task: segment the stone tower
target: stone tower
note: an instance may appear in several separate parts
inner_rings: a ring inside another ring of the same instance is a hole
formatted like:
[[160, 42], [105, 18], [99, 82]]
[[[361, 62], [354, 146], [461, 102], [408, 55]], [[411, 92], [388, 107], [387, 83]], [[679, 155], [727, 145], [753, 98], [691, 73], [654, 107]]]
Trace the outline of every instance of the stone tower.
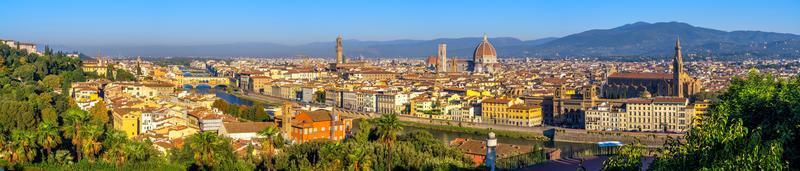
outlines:
[[676, 41], [675, 48], [675, 54], [673, 64], [673, 90], [675, 93], [674, 95], [679, 97], [683, 97], [684, 95], [683, 86], [684, 84], [682, 78], [681, 80], [681, 76], [683, 73], [683, 66], [681, 50], [680, 43], [680, 38], [678, 37]]
[[339, 35], [336, 40], [336, 63], [340, 64], [345, 63], [346, 63], [344, 58], [343, 55], [342, 38], [342, 37], [343, 36]]
[[442, 72], [447, 72], [447, 68], [446, 49], [446, 44], [444, 43], [440, 43], [438, 47], [438, 62], [437, 71], [441, 73]]
[[293, 114], [291, 110], [292, 106], [291, 102], [285, 101], [282, 106], [281, 111], [282, 116], [281, 120], [281, 124], [283, 131], [284, 136], [285, 138], [290, 140], [292, 139], [291, 135], [292, 131], [292, 124], [291, 126]]

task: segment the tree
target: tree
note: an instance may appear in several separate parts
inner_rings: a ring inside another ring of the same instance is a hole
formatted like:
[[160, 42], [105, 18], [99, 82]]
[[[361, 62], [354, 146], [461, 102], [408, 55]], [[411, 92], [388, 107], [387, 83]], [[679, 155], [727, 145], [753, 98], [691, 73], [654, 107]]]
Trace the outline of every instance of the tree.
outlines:
[[362, 170], [370, 170], [371, 164], [371, 157], [365, 147], [361, 146], [355, 146], [351, 151], [351, 152], [347, 154], [347, 158], [350, 164], [348, 166], [348, 170], [355, 170], [353, 171]]
[[137, 81], [136, 76], [129, 72], [125, 70], [121, 69], [117, 69], [115, 73], [116, 73], [115, 78], [116, 81]]
[[263, 105], [259, 103], [255, 103], [254, 105], [249, 108], [252, 108], [254, 111], [254, 116], [255, 114], [254, 120], [259, 121], [267, 121], [271, 120], [271, 119], [268, 114], [264, 111], [264, 109]]
[[94, 119], [98, 120], [103, 123], [106, 124], [110, 123], [109, 112], [104, 101], [105, 100], [100, 100], [100, 101], [96, 103], [93, 107], [89, 109], [89, 111]]
[[261, 142], [262, 150], [261, 148], [263, 161], [266, 163], [268, 170], [270, 170], [274, 169], [274, 167], [272, 163], [272, 158], [274, 154], [274, 145], [273, 138], [278, 135], [279, 135], [280, 131], [277, 127], [273, 126], [269, 126], [264, 129], [258, 132], [259, 135], [264, 137], [264, 141]]
[[641, 170], [642, 164], [642, 160], [644, 155], [645, 149], [642, 144], [638, 142], [632, 144], [621, 147], [618, 154], [609, 158], [603, 162], [603, 170], [612, 171], [634, 171]]
[[372, 125], [370, 121], [371, 120], [363, 119], [358, 123], [358, 130], [353, 136], [353, 140], [358, 143], [365, 143], [369, 141], [369, 137], [372, 129]]
[[61, 137], [56, 123], [51, 121], [42, 122], [38, 125], [37, 134], [37, 142], [41, 147], [45, 149], [45, 154], [50, 155], [52, 151], [50, 151], [61, 143]]
[[229, 140], [219, 136], [215, 133], [211, 132], [202, 132], [190, 136], [184, 146], [180, 155], [182, 160], [189, 161], [191, 166], [192, 167], [200, 169], [209, 170], [221, 166], [227, 162], [235, 162]]
[[661, 154], [650, 167], [654, 170], [702, 170], [707, 169], [718, 170], [781, 170], [800, 167], [800, 149], [797, 145], [800, 132], [800, 89], [800, 78], [796, 77], [789, 80], [778, 79], [769, 74], [762, 74], [755, 72], [750, 72], [746, 78], [734, 78], [726, 91], [718, 96], [719, 101], [712, 103], [709, 113], [702, 124], [689, 130], [684, 137], [685, 141], [669, 140], [660, 152]]
[[[391, 148], [395, 141], [399, 132], [403, 130], [403, 127], [401, 126], [396, 114], [387, 114], [389, 115], [384, 115], [380, 118], [378, 118], [377, 123], [377, 133], [381, 141], [388, 145], [389, 149], [392, 149]], [[390, 150], [389, 150], [390, 154], [388, 156], [388, 169], [391, 170], [392, 168], [392, 155]]]
[[100, 136], [103, 134], [103, 127], [97, 124], [89, 123], [90, 124], [84, 125], [80, 128], [79, 132], [81, 139], [81, 149], [80, 153], [81, 153], [83, 157], [87, 157], [90, 161], [93, 160], [96, 155], [102, 148], [102, 144], [98, 141]]
[[87, 113], [79, 109], [70, 108], [62, 116], [64, 124], [60, 127], [63, 132], [64, 137], [70, 139], [75, 151], [77, 155], [77, 159], [81, 161], [82, 155], [81, 157], [82, 144], [83, 140], [81, 132], [83, 126], [91, 120], [91, 116]]
[[57, 75], [46, 75], [42, 81], [41, 81], [44, 86], [49, 88], [53, 90], [60, 90], [63, 82], [63, 78], [61, 76]]
[[110, 80], [114, 81], [115, 80], [115, 76], [114, 74], [116, 70], [114, 69], [114, 65], [112, 64], [108, 64], [106, 68], [106, 77], [109, 81]]
[[12, 150], [11, 161], [13, 163], [26, 163], [31, 161], [35, 158], [37, 154], [36, 147], [36, 134], [30, 131], [22, 130], [13, 130], [11, 133], [11, 146]]
[[36, 68], [33, 64], [25, 64], [15, 69], [12, 75], [18, 79], [18, 80], [25, 81], [31, 81], [35, 80], [35, 76]]

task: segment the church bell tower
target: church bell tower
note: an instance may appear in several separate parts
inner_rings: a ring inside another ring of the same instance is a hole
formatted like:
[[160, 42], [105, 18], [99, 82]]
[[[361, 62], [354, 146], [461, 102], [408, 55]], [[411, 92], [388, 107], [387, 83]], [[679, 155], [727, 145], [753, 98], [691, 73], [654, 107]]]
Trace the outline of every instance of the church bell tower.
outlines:
[[684, 97], [684, 92], [683, 87], [684, 83], [682, 81], [681, 76], [683, 72], [683, 66], [681, 50], [680, 42], [680, 38], [678, 37], [676, 41], [675, 48], [675, 54], [673, 64], [673, 91], [675, 92], [674, 96], [680, 97]]

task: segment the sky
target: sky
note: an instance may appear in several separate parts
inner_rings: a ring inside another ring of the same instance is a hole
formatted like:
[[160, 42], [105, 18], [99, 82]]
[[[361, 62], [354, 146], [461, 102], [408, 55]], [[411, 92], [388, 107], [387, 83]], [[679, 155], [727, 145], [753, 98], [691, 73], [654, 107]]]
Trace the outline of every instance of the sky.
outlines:
[[4, 8], [0, 12], [0, 38], [42, 44], [84, 46], [105, 45], [191, 45], [254, 42], [268, 42], [292, 45], [324, 41], [333, 41], [340, 33], [347, 39], [371, 40], [421, 39], [479, 37], [485, 33], [492, 37], [512, 37], [527, 40], [549, 37], [559, 37], [592, 29], [606, 29], [640, 21], [649, 22], [679, 21], [698, 26], [728, 31], [739, 30], [753, 30], [800, 34], [800, 0], [772, 0], [768, 1], [748, 0], [611, 0], [607, 1], [593, 0], [429, 0], [347, 0], [325, 1], [285, 0], [259, 1], [229, 0], [224, 1], [188, 0], [69, 0], [0, 0]]

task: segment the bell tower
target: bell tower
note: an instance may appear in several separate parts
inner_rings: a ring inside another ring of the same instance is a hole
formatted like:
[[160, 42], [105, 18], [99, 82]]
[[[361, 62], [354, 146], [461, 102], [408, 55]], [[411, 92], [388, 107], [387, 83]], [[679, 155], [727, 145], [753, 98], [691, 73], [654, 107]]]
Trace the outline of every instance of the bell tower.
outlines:
[[675, 92], [674, 96], [682, 97], [684, 96], [684, 92], [683, 87], [684, 83], [682, 81], [681, 76], [683, 72], [683, 66], [681, 50], [680, 41], [680, 37], [678, 37], [676, 41], [675, 48], [675, 52], [673, 64], [673, 91]]

